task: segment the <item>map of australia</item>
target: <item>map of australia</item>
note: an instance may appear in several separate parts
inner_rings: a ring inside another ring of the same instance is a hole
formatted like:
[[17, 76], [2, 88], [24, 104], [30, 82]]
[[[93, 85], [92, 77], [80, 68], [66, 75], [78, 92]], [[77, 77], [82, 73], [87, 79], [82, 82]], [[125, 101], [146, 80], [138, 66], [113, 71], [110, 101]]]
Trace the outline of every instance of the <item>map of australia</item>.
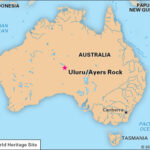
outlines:
[[139, 59], [135, 56], [132, 48], [124, 42], [120, 23], [114, 20], [114, 15], [110, 6], [108, 7], [105, 18], [105, 23], [104, 28], [101, 34], [96, 33], [82, 23], [84, 20], [85, 10], [77, 10], [67, 7], [63, 8], [59, 8], [59, 12], [54, 22], [50, 22], [46, 19], [41, 19], [32, 30], [26, 34], [26, 37], [22, 45], [5, 52], [0, 56], [0, 82], [9, 100], [9, 104], [8, 109], [15, 112], [20, 110], [29, 105], [37, 105], [42, 99], [61, 93], [73, 96], [79, 106], [84, 108], [84, 111], [91, 111], [95, 120], [101, 123], [116, 125], [122, 122], [127, 122], [130, 115], [135, 106], [140, 100], [142, 97], [146, 83], [145, 79], [146, 73], [139, 61]]

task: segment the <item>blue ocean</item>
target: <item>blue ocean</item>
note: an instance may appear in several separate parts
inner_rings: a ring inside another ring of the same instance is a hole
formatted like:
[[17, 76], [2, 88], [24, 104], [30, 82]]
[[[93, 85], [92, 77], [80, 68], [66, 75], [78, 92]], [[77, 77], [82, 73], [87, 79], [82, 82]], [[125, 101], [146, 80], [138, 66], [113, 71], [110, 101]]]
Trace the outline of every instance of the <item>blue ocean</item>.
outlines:
[[46, 18], [50, 21], [53, 21], [57, 15], [58, 11], [57, 7], [68, 6], [75, 9], [86, 9], [86, 19], [83, 23], [93, 30], [100, 34], [103, 31], [105, 14], [108, 6], [112, 6], [115, 17], [121, 24], [125, 42], [133, 48], [135, 54], [140, 60], [140, 61], [147, 73], [146, 78], [147, 85], [143, 96], [140, 102], [136, 106], [131, 115], [127, 123], [122, 123], [118, 126], [104, 125], [99, 123], [94, 120], [91, 112], [82, 112], [83, 109], [78, 107], [76, 100], [71, 96], [60, 94], [49, 97], [41, 101], [39, 105], [25, 107], [24, 109], [19, 112], [10, 112], [7, 108], [9, 102], [7, 96], [6, 96], [2, 87], [0, 89], [0, 139], [41, 139], [42, 149], [64, 149], [68, 148], [77, 149], [120, 149], [122, 148], [127, 149], [132, 148], [137, 149], [141, 148], [141, 145], [150, 145], [150, 140], [146, 141], [138, 141], [121, 140], [118, 146], [114, 147], [110, 144], [108, 136], [109, 133], [120, 133], [127, 136], [138, 135], [142, 135], [150, 137], [150, 130], [146, 131], [141, 130], [140, 122], [150, 122], [150, 92], [147, 91], [150, 89], [150, 79], [149, 75], [150, 69], [150, 20], [150, 13], [146, 12], [139, 13], [137, 12], [133, 13], [129, 11], [129, 7], [134, 7], [129, 1], [95, 1], [91, 2], [79, 1], [78, 2], [72, 1], [57, 1], [40, 1], [36, 2], [32, 5], [29, 5], [27, 1], [17, 2], [20, 4], [20, 8], [15, 8], [11, 9], [5, 8], [0, 8], [0, 24], [8, 24], [8, 31], [0, 33], [0, 54], [4, 54], [4, 51], [9, 50], [23, 43], [27, 32], [31, 30], [41, 18]]

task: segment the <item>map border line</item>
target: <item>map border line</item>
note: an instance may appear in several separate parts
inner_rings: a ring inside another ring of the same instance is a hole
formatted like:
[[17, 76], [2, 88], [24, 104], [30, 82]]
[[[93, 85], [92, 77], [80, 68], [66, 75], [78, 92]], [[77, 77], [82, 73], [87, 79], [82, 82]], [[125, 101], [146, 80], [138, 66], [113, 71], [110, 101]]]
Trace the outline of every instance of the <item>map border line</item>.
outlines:
[[[142, 148], [140, 149], [103, 149], [105, 148], [101, 149], [67, 149], [63, 148], [65, 149], [30, 149], [33, 150], [142, 150]], [[25, 150], [31, 150], [29, 149], [22, 149]], [[7, 150], [5, 149], [0, 149], [1, 150]], [[7, 149], [10, 150], [12, 149]], [[14, 148], [13, 150], [15, 150]], [[18, 150], [17, 148], [16, 150]]]
[[[128, 2], [133, 1], [142, 2], [146, 3], [144, 2], [150, 2], [150, 0], [7, 0], [3, 1], [5, 0], [0, 0], [0, 3], [5, 2], [3, 3], [8, 2], [13, 2], [11, 1], [16, 2], [31, 2], [29, 1], [38, 2], [55, 2], [53, 1], [58, 2], [66, 2], [64, 1], [71, 2], [81, 2], [79, 1], [85, 2], [89, 1], [90, 2], [107, 2], [105, 1], [110, 2], [116, 2], [114, 1], [119, 2]], [[94, 148], [88, 149], [84, 148], [82, 149], [78, 148], [80, 149], [71, 149], [69, 148], [65, 149], [67, 148], [59, 149], [51, 149], [51, 148], [49, 149], [45, 148], [47, 149], [40, 148], [40, 149], [41, 150], [114, 150], [114, 149], [110, 149], [106, 148], [107, 149], [103, 148], [93, 149]], [[143, 148], [136, 149], [125, 148], [121, 149], [116, 149], [117, 150], [140, 150]], [[32, 149], [33, 150], [39, 150], [39, 149]], [[40, 140], [40, 144], [41, 143], [41, 139], [37, 139]], [[21, 140], [25, 140], [23, 139], [18, 139]], [[31, 139], [34, 140], [38, 140], [36, 139]], [[1, 150], [6, 150], [4, 149], [0, 149]], [[23, 149], [26, 150], [30, 150], [28, 149]], [[6, 139], [2, 139], [0, 140], [4, 140]]]

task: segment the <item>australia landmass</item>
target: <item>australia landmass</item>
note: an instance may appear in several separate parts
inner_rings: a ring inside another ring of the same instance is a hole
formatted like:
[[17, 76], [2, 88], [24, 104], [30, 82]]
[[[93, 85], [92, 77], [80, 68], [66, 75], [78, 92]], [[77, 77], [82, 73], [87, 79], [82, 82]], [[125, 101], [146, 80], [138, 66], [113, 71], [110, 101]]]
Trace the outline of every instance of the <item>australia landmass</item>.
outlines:
[[124, 42], [120, 23], [114, 20], [114, 15], [111, 7], [108, 7], [106, 15], [104, 28], [101, 34], [99, 34], [92, 30], [90, 28], [83, 24], [84, 20], [85, 10], [77, 10], [66, 7], [64, 8], [59, 8], [59, 12], [53, 22], [50, 22], [46, 19], [40, 20], [31, 31], [27, 32], [26, 37], [22, 45], [5, 52], [0, 56], [0, 82], [9, 100], [9, 104], [8, 109], [15, 112], [19, 111], [29, 105], [36, 105], [46, 97], [52, 96], [56, 94], [63, 93], [73, 96], [80, 107], [84, 107], [84, 111], [91, 111], [95, 120], [101, 123], [116, 125], [122, 122], [127, 122], [129, 117], [135, 106], [139, 102], [142, 97], [146, 83], [145, 79], [146, 73], [139, 61], [139, 59], [135, 56], [132, 48], [128, 44]]

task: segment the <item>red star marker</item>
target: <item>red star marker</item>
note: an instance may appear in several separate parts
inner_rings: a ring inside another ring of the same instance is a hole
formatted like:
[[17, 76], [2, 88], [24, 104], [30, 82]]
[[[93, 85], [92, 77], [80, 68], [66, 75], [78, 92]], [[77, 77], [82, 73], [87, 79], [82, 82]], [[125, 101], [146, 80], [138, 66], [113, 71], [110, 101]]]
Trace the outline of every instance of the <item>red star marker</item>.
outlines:
[[67, 66], [64, 65], [63, 68], [63, 70], [67, 70]]

